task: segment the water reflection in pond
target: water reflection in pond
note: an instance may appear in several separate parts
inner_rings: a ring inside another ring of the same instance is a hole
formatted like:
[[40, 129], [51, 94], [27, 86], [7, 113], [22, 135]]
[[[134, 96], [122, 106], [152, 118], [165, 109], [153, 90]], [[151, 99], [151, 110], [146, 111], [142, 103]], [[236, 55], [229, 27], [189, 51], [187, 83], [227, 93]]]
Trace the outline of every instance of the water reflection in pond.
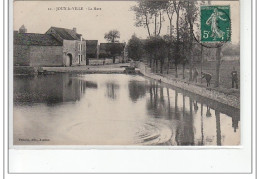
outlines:
[[119, 74], [91, 74], [83, 75], [57, 74], [56, 75], [38, 76], [33, 77], [23, 76], [14, 76], [14, 135], [13, 139], [15, 145], [182, 145], [239, 145], [240, 141], [239, 110], [232, 108], [186, 92], [182, 90], [173, 88], [155, 81], [138, 76]]

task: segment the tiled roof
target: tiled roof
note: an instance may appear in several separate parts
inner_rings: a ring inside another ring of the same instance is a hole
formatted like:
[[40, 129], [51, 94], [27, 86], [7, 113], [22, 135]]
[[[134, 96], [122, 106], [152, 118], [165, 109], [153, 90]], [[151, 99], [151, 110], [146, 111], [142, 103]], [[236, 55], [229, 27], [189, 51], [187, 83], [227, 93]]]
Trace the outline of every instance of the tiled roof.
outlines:
[[47, 34], [46, 34], [28, 33], [14, 33], [14, 44], [17, 45], [29, 45], [46, 46], [60, 46], [63, 45], [52, 36]]
[[51, 27], [51, 29], [54, 29], [57, 34], [59, 34], [60, 37], [65, 40], [80, 40], [80, 38], [81, 34], [78, 34], [71, 29], [62, 28], [56, 27]]

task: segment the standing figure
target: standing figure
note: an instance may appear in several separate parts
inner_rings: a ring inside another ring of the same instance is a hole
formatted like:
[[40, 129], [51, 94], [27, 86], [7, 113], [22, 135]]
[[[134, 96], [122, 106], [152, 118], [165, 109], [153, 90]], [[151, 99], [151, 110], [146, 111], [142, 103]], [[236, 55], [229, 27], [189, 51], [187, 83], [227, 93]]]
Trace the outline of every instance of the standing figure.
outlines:
[[215, 8], [214, 11], [210, 17], [206, 22], [206, 24], [211, 26], [211, 30], [212, 32], [211, 37], [213, 37], [215, 41], [217, 37], [218, 38], [222, 38], [223, 40], [225, 33], [226, 32], [224, 32], [219, 29], [218, 22], [219, 19], [223, 21], [224, 21], [228, 20], [221, 17], [221, 16], [225, 14], [223, 12], [219, 12], [217, 8]]
[[194, 80], [197, 84], [198, 71], [196, 67], [194, 70], [193, 77], [193, 82]]
[[231, 72], [232, 80], [232, 87], [233, 89], [236, 83], [236, 89], [238, 89], [238, 75], [237, 70], [236, 72], [234, 65], [233, 67], [233, 71]]
[[201, 72], [202, 78], [202, 79], [205, 78], [207, 82], [207, 87], [210, 86], [210, 82], [212, 77], [212, 75], [208, 73]]

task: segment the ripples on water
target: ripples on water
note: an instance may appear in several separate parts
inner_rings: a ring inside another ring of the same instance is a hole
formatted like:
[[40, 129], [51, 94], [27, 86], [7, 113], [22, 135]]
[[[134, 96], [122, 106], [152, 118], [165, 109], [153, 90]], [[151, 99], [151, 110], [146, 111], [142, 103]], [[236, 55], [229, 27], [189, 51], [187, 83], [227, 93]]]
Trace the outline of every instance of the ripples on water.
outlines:
[[[14, 136], [13, 140], [15, 145], [239, 145], [240, 141], [239, 110], [229, 107], [183, 91], [184, 90], [174, 89], [164, 84], [139, 76], [119, 74], [91, 74], [83, 75], [57, 74], [56, 75], [38, 76], [33, 77], [23, 76], [14, 76]], [[49, 139], [46, 141], [33, 141], [30, 139]], [[22, 141], [19, 139], [29, 139], [29, 141]]]

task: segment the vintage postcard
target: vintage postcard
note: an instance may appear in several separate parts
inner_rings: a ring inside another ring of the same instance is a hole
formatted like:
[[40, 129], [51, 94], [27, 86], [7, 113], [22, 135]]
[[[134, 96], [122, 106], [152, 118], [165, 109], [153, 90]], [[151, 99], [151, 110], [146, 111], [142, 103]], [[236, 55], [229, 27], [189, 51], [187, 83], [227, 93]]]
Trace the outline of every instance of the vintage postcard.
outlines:
[[174, 0], [156, 1], [23, 1], [13, 1], [13, 56], [9, 58], [13, 68], [12, 96], [11, 145], [16, 146], [50, 146], [54, 145], [77, 146], [191, 146], [241, 146], [240, 92], [240, 1], [178, 1]]

